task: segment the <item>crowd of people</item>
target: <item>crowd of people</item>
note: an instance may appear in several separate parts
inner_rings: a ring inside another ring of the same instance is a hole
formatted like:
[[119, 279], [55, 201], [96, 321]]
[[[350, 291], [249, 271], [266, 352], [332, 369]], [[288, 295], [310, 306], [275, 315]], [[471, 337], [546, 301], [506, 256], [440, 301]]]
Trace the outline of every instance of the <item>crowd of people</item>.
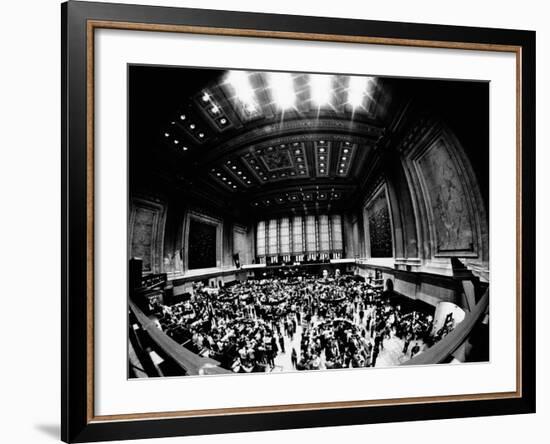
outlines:
[[404, 344], [401, 351], [403, 360], [409, 359], [450, 331], [448, 324], [443, 334], [432, 334], [433, 320], [431, 315], [419, 310], [405, 310], [393, 297], [392, 291], [383, 291], [367, 282], [357, 280], [350, 276], [333, 278], [306, 276], [294, 276], [278, 279], [250, 280], [215, 290], [197, 283], [185, 300], [173, 305], [157, 304], [155, 308], [161, 328], [176, 341], [197, 354], [218, 360], [221, 366], [234, 372], [266, 372], [275, 369], [278, 356], [290, 356], [288, 361], [294, 370], [309, 370], [375, 366], [386, 340], [396, 337]]

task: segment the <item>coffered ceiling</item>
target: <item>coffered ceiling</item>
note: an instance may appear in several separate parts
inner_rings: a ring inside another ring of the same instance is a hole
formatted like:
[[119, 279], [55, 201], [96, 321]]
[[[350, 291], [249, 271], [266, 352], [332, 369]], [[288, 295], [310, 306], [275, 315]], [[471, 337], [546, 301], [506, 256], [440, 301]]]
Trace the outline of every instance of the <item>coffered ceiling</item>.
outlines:
[[[157, 77], [149, 73], [144, 81], [143, 67], [137, 67], [136, 80], [130, 90], [136, 105], [130, 99], [131, 156], [134, 175], [144, 176], [137, 180], [160, 178], [166, 186], [240, 208], [241, 212], [264, 213], [298, 211], [330, 211], [343, 209], [356, 191], [377, 142], [383, 136], [390, 98], [390, 87], [382, 80], [370, 77], [360, 77], [236, 71], [190, 70], [182, 68], [156, 68], [171, 74]], [[153, 87], [157, 94], [143, 90]], [[141, 100], [141, 96], [150, 96], [148, 101]], [[183, 92], [174, 97], [179, 88]]]

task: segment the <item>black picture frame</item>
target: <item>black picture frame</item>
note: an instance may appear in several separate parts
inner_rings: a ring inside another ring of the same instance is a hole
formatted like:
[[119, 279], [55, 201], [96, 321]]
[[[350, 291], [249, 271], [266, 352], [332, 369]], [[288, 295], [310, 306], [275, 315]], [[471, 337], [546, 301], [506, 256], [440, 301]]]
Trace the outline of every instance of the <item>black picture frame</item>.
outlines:
[[[61, 126], [62, 142], [62, 330], [61, 439], [66, 442], [82, 442], [299, 428], [528, 413], [535, 412], [535, 110], [535, 31], [526, 31], [283, 15], [70, 1], [61, 5], [62, 39], [62, 122]], [[90, 373], [94, 371], [88, 358], [94, 321], [90, 317], [90, 294], [93, 290], [93, 262], [90, 258], [90, 219], [93, 214], [93, 196], [91, 192], [89, 147], [92, 142], [88, 122], [90, 118], [88, 79], [91, 74], [89, 60], [90, 21], [97, 21], [214, 28], [271, 33], [283, 33], [339, 37], [368, 37], [383, 44], [404, 41], [411, 47], [416, 42], [431, 42], [440, 47], [455, 47], [456, 42], [486, 46], [501, 45], [515, 47], [520, 58], [518, 73], [521, 79], [519, 94], [521, 100], [517, 115], [522, 124], [518, 142], [521, 181], [517, 196], [521, 201], [519, 242], [521, 279], [517, 291], [522, 295], [518, 334], [521, 339], [519, 359], [521, 392], [519, 396], [458, 401], [446, 401], [316, 409], [208, 415], [203, 416], [115, 420], [98, 420], [89, 413], [94, 401], [90, 399]]]

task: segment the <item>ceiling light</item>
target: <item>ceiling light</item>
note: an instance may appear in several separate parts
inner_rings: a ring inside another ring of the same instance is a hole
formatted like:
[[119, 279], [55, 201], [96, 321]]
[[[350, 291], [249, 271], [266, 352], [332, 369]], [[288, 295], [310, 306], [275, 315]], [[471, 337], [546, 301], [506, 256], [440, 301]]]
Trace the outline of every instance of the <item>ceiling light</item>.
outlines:
[[180, 115], [180, 120], [182, 120], [182, 121], [186, 119], [186, 115], [185, 114], [181, 114], [183, 115]]
[[344, 149], [343, 152], [347, 154], [349, 151], [348, 149]]
[[347, 160], [347, 157], [343, 156], [345, 157], [342, 157], [343, 162], [344, 161]]
[[345, 167], [345, 164], [343, 163], [340, 164], [341, 167]]
[[166, 137], [169, 137], [170, 135], [170, 134], [166, 132], [165, 134], [164, 132], [164, 136]]
[[178, 140], [174, 140], [174, 144], [178, 144], [180, 142]]
[[318, 150], [322, 153], [326, 152], [325, 151], [325, 148], [321, 148]]
[[204, 93], [202, 97], [203, 102], [208, 102], [210, 99], [210, 97], [208, 93]]
[[195, 130], [195, 124], [191, 124], [190, 123], [189, 128], [193, 130], [194, 128]]
[[256, 110], [255, 94], [250, 82], [248, 73], [244, 71], [230, 71], [227, 78], [227, 82], [231, 85], [235, 96], [244, 106], [248, 112], [252, 112]]
[[364, 101], [364, 97], [366, 94], [368, 85], [371, 80], [371, 77], [357, 76], [351, 76], [349, 79], [348, 95], [347, 100], [350, 105], [355, 108], [362, 106]]
[[269, 73], [269, 81], [272, 97], [273, 100], [278, 107], [282, 109], [286, 109], [292, 107], [295, 101], [295, 95], [292, 75], [288, 73]]
[[231, 168], [234, 170], [237, 168], [234, 164]]
[[187, 151], [188, 149], [188, 147], [186, 146], [184, 146], [182, 147], [183, 151]]
[[344, 173], [344, 170], [342, 169], [339, 170], [340, 173]]
[[214, 114], [218, 114], [219, 112], [219, 107], [217, 105], [213, 105], [211, 108], [211, 112]]
[[320, 173], [324, 173], [325, 171], [326, 170], [322, 169], [321, 168]]
[[204, 133], [199, 133], [199, 138], [204, 138]]
[[314, 103], [320, 106], [329, 103], [331, 97], [332, 89], [331, 90], [332, 77], [328, 75], [310, 75], [310, 84], [309, 82], [311, 98]]

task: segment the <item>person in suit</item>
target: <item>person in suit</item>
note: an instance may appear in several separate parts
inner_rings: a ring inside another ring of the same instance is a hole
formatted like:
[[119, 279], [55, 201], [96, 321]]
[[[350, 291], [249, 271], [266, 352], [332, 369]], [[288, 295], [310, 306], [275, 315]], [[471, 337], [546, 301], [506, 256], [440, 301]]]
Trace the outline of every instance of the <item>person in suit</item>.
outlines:
[[291, 360], [293, 368], [296, 368], [297, 366], [297, 353], [295, 349], [296, 348], [292, 348], [291, 355]]
[[284, 339], [283, 335], [280, 335], [279, 338], [279, 346], [281, 353], [283, 353], [284, 355], [285, 351]]
[[376, 342], [372, 350], [372, 357], [371, 366], [374, 367], [375, 367], [378, 355], [380, 350], [378, 344], [377, 346]]
[[404, 345], [403, 350], [402, 349], [403, 354], [407, 354], [407, 353], [412, 337], [413, 336], [409, 333], [408, 333], [404, 341]]

